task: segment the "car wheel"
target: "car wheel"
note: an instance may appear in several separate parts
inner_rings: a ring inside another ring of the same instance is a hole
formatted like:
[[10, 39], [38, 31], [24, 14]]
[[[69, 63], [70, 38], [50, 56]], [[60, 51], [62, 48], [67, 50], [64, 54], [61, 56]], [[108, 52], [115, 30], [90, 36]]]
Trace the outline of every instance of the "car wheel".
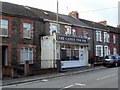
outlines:
[[117, 61], [115, 64], [116, 68], [118, 65]]

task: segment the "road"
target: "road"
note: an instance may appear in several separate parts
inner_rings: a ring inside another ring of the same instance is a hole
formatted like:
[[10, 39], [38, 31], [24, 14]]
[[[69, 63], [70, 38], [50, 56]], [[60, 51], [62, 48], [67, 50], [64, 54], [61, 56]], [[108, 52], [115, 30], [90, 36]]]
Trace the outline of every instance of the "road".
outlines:
[[118, 68], [114, 67], [116, 68], [106, 68], [98, 70], [90, 71], [91, 72], [86, 72], [78, 74], [68, 76], [64, 76], [55, 78], [40, 80], [26, 83], [18, 84], [16, 85], [4, 86], [4, 88], [60, 88], [56, 90], [67, 90], [69, 88], [118, 88]]

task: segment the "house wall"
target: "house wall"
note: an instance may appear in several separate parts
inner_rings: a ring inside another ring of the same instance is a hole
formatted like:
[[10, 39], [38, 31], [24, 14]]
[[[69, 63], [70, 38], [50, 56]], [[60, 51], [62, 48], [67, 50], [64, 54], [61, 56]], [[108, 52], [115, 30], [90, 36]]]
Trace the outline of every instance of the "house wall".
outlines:
[[11, 27], [10, 25], [11, 32], [8, 32], [12, 34], [11, 35], [10, 37], [3, 37], [2, 39], [2, 43], [5, 44], [10, 44], [11, 46], [11, 53], [10, 51], [8, 55], [12, 56], [11, 57], [9, 65], [10, 64], [16, 65], [20, 63], [18, 62], [19, 58], [18, 55], [20, 52], [19, 47], [17, 46], [22, 45], [23, 47], [27, 45], [29, 46], [30, 45], [37, 46], [35, 49], [34, 53], [36, 53], [37, 50], [37, 53], [34, 59], [37, 60], [35, 59], [39, 60], [38, 59], [40, 60], [40, 44], [39, 35], [43, 35], [44, 33], [45, 32], [40, 32], [44, 29], [44, 25], [39, 21], [40, 22], [35, 22], [35, 23], [37, 26], [36, 25], [34, 29], [33, 27], [33, 37], [30, 39], [26, 39], [22, 37], [22, 31], [21, 33], [22, 26], [22, 22], [24, 21], [28, 21], [32, 23], [33, 24], [34, 24], [34, 20], [30, 19], [32, 20], [26, 18], [14, 16], [6, 15], [1, 16], [3, 17], [7, 17], [11, 19], [10, 22]]

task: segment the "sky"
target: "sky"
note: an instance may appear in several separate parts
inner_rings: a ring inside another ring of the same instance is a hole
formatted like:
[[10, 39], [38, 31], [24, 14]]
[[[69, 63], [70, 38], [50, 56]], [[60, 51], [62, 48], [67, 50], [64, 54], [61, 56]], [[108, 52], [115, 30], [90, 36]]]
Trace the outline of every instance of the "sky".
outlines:
[[[73, 11], [77, 11], [79, 14], [79, 18], [88, 20], [97, 22], [106, 20], [108, 25], [116, 27], [118, 24], [118, 3], [120, 0], [58, 0], [59, 4], [59, 13], [62, 14], [68, 15], [69, 13], [69, 12]], [[57, 12], [57, 0], [0, 0], [0, 1], [13, 3], [16, 4], [22, 5], [29, 6], [41, 9], [50, 11]]]

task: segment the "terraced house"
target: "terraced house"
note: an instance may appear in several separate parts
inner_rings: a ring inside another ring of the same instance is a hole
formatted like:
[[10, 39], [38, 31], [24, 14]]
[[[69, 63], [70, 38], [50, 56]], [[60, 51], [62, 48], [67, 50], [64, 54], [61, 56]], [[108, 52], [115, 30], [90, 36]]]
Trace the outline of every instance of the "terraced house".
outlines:
[[[58, 14], [58, 25], [56, 19], [57, 15], [56, 13], [31, 7], [18, 5], [4, 2], [2, 2], [2, 15], [0, 19], [1, 23], [0, 35], [2, 38], [2, 45], [1, 43], [2, 51], [2, 57], [3, 75], [7, 76], [11, 75], [11, 70], [14, 71], [19, 74], [24, 74], [25, 70], [29, 70], [29, 74], [39, 74], [43, 72], [47, 72], [47, 73], [51, 70], [56, 70], [57, 67], [58, 69], [57, 61], [59, 61], [61, 68], [62, 69], [79, 67], [86, 66], [92, 62], [99, 59], [94, 59], [96, 58], [94, 57], [99, 56], [102, 58], [109, 54], [119, 54], [119, 49], [120, 43], [119, 45], [118, 41], [120, 34], [118, 28], [86, 20], [82, 19], [79, 19], [79, 14], [75, 11], [71, 12], [67, 15]], [[24, 69], [26, 65], [26, 61], [28, 61], [27, 68], [28, 69]]]
[[99, 22], [98, 23], [86, 20], [80, 19], [80, 20], [88, 25], [93, 28], [93, 34], [92, 38], [94, 41], [90, 43], [93, 43], [93, 47], [92, 45], [93, 49], [92, 47], [93, 54], [89, 55], [93, 57], [89, 58], [93, 60], [99, 60], [97, 59], [96, 58], [96, 57], [98, 58], [100, 57], [101, 59], [105, 57], [106, 55], [115, 54], [120, 54], [119, 49], [119, 45], [120, 45], [118, 40], [119, 38], [120, 33], [118, 28], [116, 27], [117, 28], [107, 25], [107, 21], [103, 21]]
[[35, 32], [35, 27], [34, 25], [35, 21], [39, 21], [39, 25], [44, 28], [44, 23], [42, 26], [42, 19], [38, 17], [33, 13], [26, 8], [26, 7], [19, 5], [17, 5], [9, 3], [2, 2], [2, 15], [0, 20], [1, 24], [0, 35], [2, 38], [2, 46], [1, 44], [2, 50], [2, 58], [3, 74], [10, 75], [10, 71], [9, 69], [13, 67], [11, 66], [15, 66], [16, 68], [20, 65], [23, 66], [25, 61], [25, 60], [29, 60], [29, 64], [31, 64], [35, 63], [38, 57], [37, 58], [37, 53], [40, 47], [38, 42], [36, 41], [39, 41], [38, 35], [40, 35], [39, 32], [42, 33], [38, 30], [39, 31]]

